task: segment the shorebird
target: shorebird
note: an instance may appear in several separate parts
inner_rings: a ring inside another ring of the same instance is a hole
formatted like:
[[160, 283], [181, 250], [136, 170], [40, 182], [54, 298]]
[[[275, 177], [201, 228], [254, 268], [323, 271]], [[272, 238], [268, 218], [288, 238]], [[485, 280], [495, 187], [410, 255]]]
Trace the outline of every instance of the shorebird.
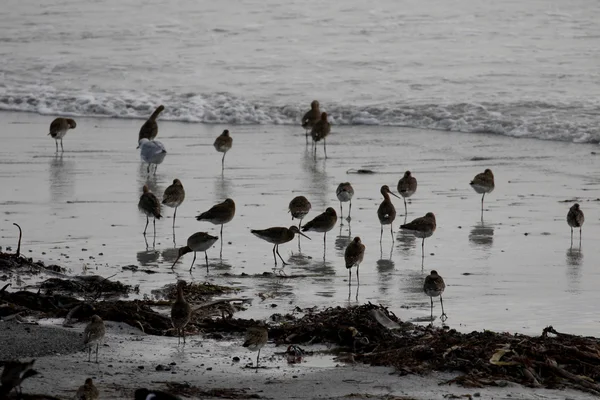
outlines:
[[48, 135], [55, 139], [56, 148], [56, 152], [58, 152], [58, 140], [60, 140], [61, 147], [61, 151], [64, 151], [62, 139], [66, 134], [69, 129], [76, 129], [76, 123], [73, 119], [60, 117], [53, 120], [50, 126]]
[[150, 173], [151, 164], [155, 164], [155, 169], [154, 174], [156, 174], [157, 169], [158, 165], [162, 163], [167, 153], [165, 147], [161, 142], [152, 140], [152, 141], [145, 138], [142, 138], [139, 143], [140, 153], [140, 157], [142, 161], [148, 164], [147, 173]]
[[433, 297], [439, 296], [442, 310], [442, 314], [441, 316], [442, 322], [446, 320], [447, 317], [444, 311], [443, 306], [442, 294], [445, 289], [445, 284], [443, 279], [434, 269], [425, 279], [423, 289], [425, 293], [430, 297], [431, 303], [431, 321], [433, 321]]
[[92, 348], [95, 343], [96, 346], [96, 363], [98, 363], [98, 355], [99, 343], [103, 341], [106, 331], [104, 321], [97, 315], [93, 315], [90, 323], [86, 327], [84, 331], [84, 344], [88, 349], [88, 363], [91, 359]]
[[153, 140], [157, 136], [158, 132], [158, 126], [156, 120], [159, 114], [164, 110], [164, 106], [160, 104], [148, 119], [142, 126], [139, 132], [138, 141], [139, 145], [140, 140], [145, 138], [146, 139]]
[[343, 214], [342, 203], [345, 202], [349, 202], [349, 211], [347, 221], [351, 220], [350, 213], [351, 215], [351, 201], [354, 194], [354, 190], [352, 186], [349, 182], [345, 182], [339, 184], [336, 190], [336, 195], [340, 203], [340, 218], [343, 218]]
[[581, 241], [581, 232], [582, 226], [584, 222], [584, 214], [580, 207], [578, 203], [576, 203], [572, 206], [571, 206], [567, 215], [567, 222], [571, 229], [571, 245], [573, 241], [573, 228], [579, 228], [580, 232], [580, 243]]
[[178, 397], [170, 394], [159, 390], [151, 390], [144, 388], [140, 388], [135, 391], [134, 396], [134, 400], [182, 400]]
[[365, 247], [362, 243], [360, 237], [357, 236], [346, 248], [344, 256], [345, 260], [345, 265], [348, 270], [349, 274], [349, 286], [351, 283], [351, 269], [354, 265], [357, 267], [356, 274], [357, 278], [357, 282], [359, 285], [359, 267], [364, 257]]
[[311, 130], [321, 117], [321, 113], [319, 107], [319, 103], [316, 99], [311, 102], [311, 109], [307, 112], [305, 114], [302, 119], [302, 126], [305, 130], [305, 135], [306, 141], [308, 144], [308, 131]]
[[299, 223], [298, 228], [300, 228], [302, 220], [309, 212], [311, 208], [311, 204], [306, 197], [302, 196], [296, 196], [289, 204], [289, 211], [292, 217], [292, 221], [295, 218], [300, 220]]
[[277, 260], [275, 254], [279, 256], [284, 266], [285, 265], [289, 264], [285, 262], [281, 256], [278, 251], [278, 246], [281, 244], [286, 243], [294, 239], [296, 233], [307, 238], [310, 240], [310, 238], [300, 232], [299, 228], [294, 225], [288, 228], [284, 227], [274, 227], [262, 230], [251, 230], [251, 233], [259, 238], [264, 240], [270, 243], [274, 244], [273, 251], [274, 261], [277, 266]]
[[154, 237], [156, 234], [155, 223], [156, 219], [160, 219], [162, 217], [161, 212], [161, 208], [159, 200], [156, 197], [149, 189], [147, 185], [143, 185], [143, 193], [140, 197], [138, 204], [138, 209], [145, 214], [147, 218], [147, 222], [143, 234], [146, 235], [147, 227], [149, 223], [149, 217], [152, 216], [153, 217], [154, 233]]
[[184, 299], [183, 289], [186, 285], [186, 281], [179, 281], [176, 286], [177, 290], [177, 296], [175, 301], [172, 305], [171, 312], [171, 320], [174, 328], [176, 329], [178, 337], [178, 343], [179, 345], [182, 337], [184, 345], [186, 341], [185, 336], [185, 326], [190, 322], [192, 312], [191, 307], [188, 302]]
[[192, 263], [190, 267], [190, 273], [192, 269], [196, 259], [196, 252], [201, 251], [205, 252], [206, 267], [208, 272], [209, 268], [207, 252], [219, 238], [211, 235], [205, 232], [197, 232], [190, 236], [187, 241], [187, 245], [178, 249], [178, 256], [171, 268], [173, 269], [178, 260], [184, 255], [190, 252], [194, 251], [194, 257]]
[[75, 398], [77, 400], [97, 400], [99, 397], [99, 392], [97, 388], [94, 384], [92, 378], [86, 378], [84, 385], [80, 386], [77, 391]]
[[260, 368], [259, 367], [259, 361], [260, 351], [268, 341], [268, 330], [264, 327], [259, 326], [255, 327], [249, 327], [246, 332], [245, 341], [242, 345], [252, 351], [258, 351], [256, 369]]
[[232, 139], [230, 135], [229, 130], [224, 130], [221, 135], [217, 137], [214, 143], [214, 146], [217, 151], [223, 153], [222, 162], [222, 169], [224, 169], [224, 161], [226, 153], [232, 148]]
[[0, 377], [0, 382], [2, 386], [0, 386], [0, 392], [1, 398], [7, 398], [8, 394], [12, 391], [13, 387], [17, 393], [22, 393], [21, 383], [27, 378], [38, 374], [38, 372], [32, 369], [35, 359], [28, 362], [12, 361], [1, 362], [4, 367], [2, 374]]
[[315, 158], [316, 156], [316, 143], [322, 139], [324, 142], [324, 150], [325, 158], [327, 158], [326, 149], [326, 137], [330, 132], [331, 126], [327, 119], [327, 113], [323, 112], [321, 115], [321, 119], [315, 123], [311, 131], [311, 135], [314, 143], [315, 143]]
[[398, 184], [397, 189], [399, 193], [402, 197], [404, 202], [405, 210], [405, 215], [407, 215], [407, 206], [406, 199], [412, 196], [416, 192], [417, 188], [417, 180], [412, 175], [410, 171], [406, 171], [403, 177], [399, 180]]
[[394, 206], [390, 198], [390, 194], [396, 197], [400, 198], [400, 197], [391, 192], [387, 185], [383, 185], [380, 190], [380, 193], [383, 195], [384, 199], [378, 208], [377, 213], [381, 226], [380, 239], [380, 243], [382, 240], [383, 230], [383, 226], [389, 224], [392, 240], [394, 240], [393, 232], [393, 228], [392, 224], [395, 219], [396, 215], [396, 211]]
[[482, 194], [481, 204], [482, 216], [483, 214], [483, 206], [485, 194], [493, 191], [495, 186], [494, 181], [494, 175], [490, 169], [485, 169], [484, 173], [477, 174], [474, 178], [470, 183], [471, 187], [479, 194]]
[[401, 225], [400, 228], [409, 231], [419, 238], [422, 238], [422, 259], [424, 256], [424, 240], [432, 235], [436, 229], [436, 220], [435, 216], [432, 212], [428, 212], [424, 217], [420, 217], [415, 219], [407, 224]]
[[231, 221], [235, 215], [235, 204], [233, 200], [228, 198], [223, 202], [213, 206], [212, 208], [196, 217], [198, 221], [206, 220], [216, 225], [221, 225], [220, 236], [221, 240], [220, 257], [222, 260], [223, 236], [223, 225]]
[[174, 179], [172, 184], [166, 189], [163, 195], [163, 199], [162, 204], [175, 209], [173, 219], [173, 227], [174, 229], [177, 209], [182, 203], [185, 198], [185, 191], [183, 185], [179, 179]]
[[326, 247], [326, 233], [333, 229], [337, 221], [337, 215], [334, 209], [329, 206], [325, 211], [325, 212], [319, 215], [309, 222], [302, 227], [302, 232], [312, 231], [324, 233], [324, 251]]

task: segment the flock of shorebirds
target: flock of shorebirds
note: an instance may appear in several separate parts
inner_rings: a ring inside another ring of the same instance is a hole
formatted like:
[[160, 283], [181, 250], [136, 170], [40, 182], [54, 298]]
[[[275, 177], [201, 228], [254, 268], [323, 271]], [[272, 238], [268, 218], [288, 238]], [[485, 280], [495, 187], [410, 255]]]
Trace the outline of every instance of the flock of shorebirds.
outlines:
[[[250, 230], [253, 235], [274, 245], [272, 251], [276, 266], [278, 255], [283, 265], [287, 264], [279, 253], [278, 246], [291, 241], [298, 235], [311, 239], [302, 232], [322, 232], [325, 248], [327, 232], [333, 229], [339, 218], [334, 208], [330, 207], [307, 223], [301, 223], [311, 209], [311, 204], [305, 196], [297, 196], [289, 202], [289, 211], [293, 219], [299, 219], [298, 226], [276, 227], [260, 230]], [[161, 204], [174, 209], [173, 222], [174, 228], [177, 209], [185, 199], [185, 191], [180, 179], [174, 179], [172, 184], [165, 190], [161, 202], [145, 185], [138, 203], [139, 210], [146, 215], [145, 236], [149, 223], [149, 218], [153, 218], [154, 232], [156, 236], [156, 220], [161, 218]], [[162, 142], [154, 140], [158, 133], [157, 117], [165, 109], [161, 104], [139, 130], [138, 144], [141, 160], [148, 164], [147, 173], [154, 164], [154, 173], [167, 154]], [[393, 240], [392, 224], [396, 217], [396, 210], [389, 195], [404, 199], [405, 215], [407, 211], [407, 199], [417, 192], [417, 179], [407, 170], [398, 183], [397, 189], [400, 196], [394, 194], [386, 184], [380, 188], [383, 200], [376, 212], [381, 225], [380, 242], [383, 238], [384, 225], [389, 225]], [[306, 129], [306, 141], [310, 131], [316, 156], [316, 143], [322, 140], [326, 158], [326, 139], [331, 129], [326, 112], [321, 112], [319, 102], [315, 100], [311, 104], [311, 109], [302, 117], [302, 127]], [[185, 342], [185, 329], [191, 318], [192, 308], [184, 296], [185, 281], [178, 281], [177, 286], [177, 297], [172, 305], [171, 320], [179, 339], [178, 343]], [[36, 374], [32, 362], [26, 363], [14, 362], [6, 363], [1, 378], [0, 392], [18, 387], [23, 380]], [[194, 267], [197, 252], [204, 252], [207, 271], [209, 266], [207, 251], [220, 239], [205, 232], [196, 232], [188, 238], [186, 246], [179, 248], [177, 258], [172, 267], [187, 253], [194, 252], [194, 257], [190, 270]], [[234, 218], [236, 209], [235, 202], [229, 198], [197, 216], [197, 220], [210, 222], [221, 227], [221, 259], [223, 226]], [[424, 240], [432, 236], [436, 229], [436, 217], [431, 211], [425, 215], [399, 227], [422, 239], [421, 255], [424, 259]], [[95, 314], [84, 330], [84, 344], [88, 349], [88, 362], [94, 349], [98, 363], [98, 346], [104, 339], [106, 330], [103, 320]], [[352, 276], [351, 268], [356, 267], [356, 280], [359, 285], [359, 268], [365, 253], [365, 246], [359, 237], [355, 237], [345, 249], [344, 257], [350, 287]], [[445, 287], [444, 279], [434, 270], [424, 280], [423, 291], [431, 300], [431, 321], [433, 321], [433, 297], [439, 297], [442, 311], [441, 320], [445, 321], [447, 317], [444, 311], [442, 297]], [[248, 328], [243, 346], [253, 351], [258, 351], [256, 369], [259, 364], [260, 350], [268, 341], [268, 331], [265, 325]], [[485, 195], [494, 191], [494, 175], [489, 168], [477, 175], [470, 183], [475, 192], [482, 195], [481, 202], [482, 214]], [[62, 139], [69, 129], [75, 129], [77, 123], [71, 118], [57, 118], [51, 123], [49, 135], [55, 139], [57, 153], [59, 140], [63, 151]], [[337, 186], [336, 195], [340, 203], [340, 217], [343, 217], [343, 203], [349, 203], [347, 220], [350, 220], [354, 189], [348, 181]], [[581, 230], [585, 216], [577, 203], [568, 210], [567, 222], [571, 229], [571, 243], [573, 239], [573, 229], [578, 227], [581, 244]], [[222, 154], [222, 170], [225, 166], [225, 155], [232, 147], [232, 139], [227, 129], [214, 142], [215, 149]], [[98, 390], [89, 377], [78, 390], [76, 398], [98, 399]], [[140, 389], [135, 394], [135, 399], [169, 399], [174, 397], [163, 392]]]

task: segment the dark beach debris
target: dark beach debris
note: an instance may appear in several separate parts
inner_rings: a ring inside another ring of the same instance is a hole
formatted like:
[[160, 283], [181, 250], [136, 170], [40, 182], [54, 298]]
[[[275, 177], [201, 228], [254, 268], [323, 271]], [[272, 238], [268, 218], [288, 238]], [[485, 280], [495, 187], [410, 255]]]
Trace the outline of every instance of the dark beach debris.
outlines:
[[203, 389], [191, 385], [187, 383], [168, 382], [164, 382], [167, 388], [166, 391], [175, 395], [180, 395], [192, 398], [213, 398], [236, 399], [259, 399], [262, 397], [255, 393], [251, 393], [249, 389], [241, 388], [243, 389], [224, 388], [208, 389]]
[[18, 245], [15, 255], [17, 257], [21, 256], [20, 255], [21, 244], [22, 236], [22, 230], [20, 226], [16, 223], [14, 223], [12, 224], [18, 227], [19, 233]]
[[350, 169], [345, 172], [348, 174], [375, 174], [375, 171], [368, 169]]
[[50, 278], [40, 283], [40, 288], [46, 291], [46, 294], [57, 293], [69, 293], [75, 295], [81, 296], [88, 301], [94, 301], [99, 298], [116, 297], [126, 296], [130, 293], [139, 293], [139, 285], [133, 286], [124, 284], [119, 281], [112, 281], [108, 278], [104, 278], [98, 275], [83, 275], [66, 279], [56, 278]]
[[4, 272], [35, 275], [43, 272], [54, 275], [64, 276], [65, 269], [56, 265], [51, 265], [47, 266], [41, 261], [34, 262], [32, 258], [27, 258], [22, 255], [19, 255], [11, 253], [0, 252], [0, 271]]

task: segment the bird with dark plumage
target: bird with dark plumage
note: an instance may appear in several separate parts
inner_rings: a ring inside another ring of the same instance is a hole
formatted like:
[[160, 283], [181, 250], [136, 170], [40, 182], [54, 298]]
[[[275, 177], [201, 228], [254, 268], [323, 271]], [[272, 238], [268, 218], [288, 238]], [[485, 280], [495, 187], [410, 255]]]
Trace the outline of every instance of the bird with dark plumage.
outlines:
[[93, 382], [92, 378], [86, 378], [84, 385], [80, 386], [77, 391], [75, 398], [77, 400], [97, 400], [99, 397], [99, 391]]
[[56, 148], [56, 152], [58, 152], [58, 140], [60, 140], [61, 147], [61, 151], [64, 151], [62, 139], [66, 134], [69, 129], [76, 129], [76, 123], [73, 119], [60, 117], [53, 120], [50, 126], [48, 135], [55, 139]]
[[153, 217], [154, 231], [154, 236], [156, 236], [156, 232], [155, 223], [156, 219], [160, 219], [162, 217], [161, 212], [161, 208], [159, 200], [156, 197], [150, 190], [147, 185], [143, 185], [143, 192], [139, 200], [138, 204], [138, 208], [141, 212], [145, 214], [147, 218], [147, 222], [143, 234], [146, 235], [147, 227], [149, 223], [149, 217]]
[[174, 395], [158, 390], [151, 390], [144, 388], [140, 388], [135, 391], [134, 398], [136, 400], [181, 400], [180, 398]]
[[289, 228], [283, 227], [274, 227], [262, 230], [251, 230], [251, 233], [259, 238], [268, 242], [274, 244], [273, 251], [274, 261], [277, 266], [277, 260], [275, 254], [279, 256], [283, 264], [284, 265], [288, 265], [281, 256], [278, 251], [278, 246], [281, 244], [286, 243], [294, 239], [296, 233], [310, 240], [310, 238], [299, 231], [298, 227], [294, 226], [290, 226]]
[[337, 221], [337, 216], [336, 212], [332, 207], [328, 207], [325, 212], [317, 216], [302, 227], [302, 232], [312, 231], [324, 233], [324, 250], [326, 247], [326, 233], [333, 229]]
[[207, 211], [202, 213], [195, 218], [199, 221], [207, 221], [213, 224], [217, 225], [221, 225], [220, 235], [221, 241], [220, 257], [222, 258], [223, 234], [223, 225], [229, 222], [234, 218], [236, 209], [235, 203], [232, 199], [228, 198], [221, 203], [217, 204], [212, 207]]
[[437, 272], [438, 271], [433, 270], [425, 279], [423, 289], [425, 293], [430, 297], [431, 303], [431, 321], [433, 321], [433, 297], [439, 296], [442, 310], [442, 314], [441, 318], [444, 322], [447, 318], [443, 306], [442, 294], [445, 289], [445, 283], [443, 279]]
[[417, 180], [412, 175], [410, 171], [406, 171], [403, 177], [399, 180], [398, 184], [397, 189], [399, 193], [402, 197], [404, 202], [405, 210], [405, 216], [407, 213], [407, 206], [406, 199], [412, 196], [416, 192], [417, 188]]
[[21, 383], [27, 378], [38, 374], [38, 372], [32, 369], [35, 359], [28, 362], [12, 361], [6, 361], [0, 362], [4, 367], [2, 374], [0, 377], [0, 398], [6, 398], [13, 388], [19, 393], [22, 393]]
[[86, 327], [84, 331], [84, 344], [88, 350], [88, 363], [91, 359], [92, 348], [95, 344], [96, 348], [96, 363], [98, 363], [98, 358], [99, 344], [103, 341], [105, 336], [106, 330], [104, 322], [101, 317], [97, 315], [93, 315], [90, 323]]
[[346, 248], [344, 256], [345, 260], [345, 265], [349, 273], [349, 286], [351, 283], [351, 269], [353, 266], [357, 266], [356, 273], [357, 279], [357, 283], [360, 284], [359, 279], [359, 267], [364, 257], [365, 247], [362, 243], [360, 237], [356, 236], [353, 240]]
[[205, 256], [207, 272], [209, 271], [209, 266], [207, 252], [219, 238], [211, 235], [205, 232], [196, 232], [189, 237], [187, 241], [187, 246], [179, 248], [178, 252], [178, 256], [171, 268], [173, 269], [175, 265], [182, 256], [190, 252], [194, 251], [194, 257], [192, 263], [190, 267], [190, 273], [192, 269], [196, 259], [196, 252], [201, 251], [205, 252]]
[[292, 217], [292, 221], [295, 218], [300, 220], [298, 227], [300, 228], [302, 220], [309, 212], [311, 209], [311, 204], [306, 197], [302, 196], [298, 196], [290, 201], [289, 206], [289, 211]]
[[483, 208], [484, 198], [486, 193], [490, 193], [494, 190], [495, 186], [494, 181], [494, 176], [491, 169], [485, 169], [485, 171], [476, 175], [470, 183], [471, 187], [479, 194], [482, 194], [481, 204], [482, 216], [483, 214]]
[[424, 217], [417, 218], [410, 222], [406, 224], [401, 225], [400, 228], [408, 231], [413, 233], [415, 237], [422, 238], [422, 259], [424, 256], [424, 239], [430, 237], [435, 232], [436, 228], [436, 220], [435, 216], [432, 212], [428, 212]]
[[311, 130], [321, 117], [321, 112], [319, 107], [319, 103], [316, 99], [311, 102], [311, 109], [303, 115], [301, 123], [305, 131], [306, 142], [308, 143], [308, 131]]
[[377, 211], [378, 218], [380, 222], [381, 226], [380, 237], [380, 243], [382, 240], [383, 230], [383, 226], [389, 224], [392, 240], [394, 240], [393, 231], [393, 222], [396, 216], [396, 211], [394, 206], [390, 198], [390, 194], [398, 198], [400, 198], [392, 192], [387, 185], [383, 185], [380, 190], [380, 192], [384, 198]]
[[172, 305], [171, 312], [171, 320], [174, 328], [176, 329], [178, 337], [178, 345], [183, 337], [183, 344], [186, 344], [185, 333], [185, 328], [191, 319], [192, 309], [188, 302], [185, 300], [183, 290], [186, 285], [185, 281], [182, 280], [177, 283], [177, 295], [176, 299]]
[[567, 215], [567, 222], [571, 229], [571, 246], [573, 241], [573, 228], [579, 228], [580, 232], [580, 244], [581, 242], [581, 234], [582, 226], [585, 220], [583, 211], [580, 208], [580, 204], [576, 203], [572, 206], [571, 206]]
[[340, 218], [343, 218], [343, 213], [342, 202], [349, 202], [349, 211], [347, 221], [351, 221], [351, 212], [352, 198], [354, 194], [354, 190], [352, 186], [349, 182], [344, 182], [339, 184], [336, 190], [336, 195], [340, 203]]
[[217, 151], [223, 153], [222, 162], [222, 169], [224, 169], [224, 161], [226, 153], [232, 148], [232, 139], [229, 130], [224, 130], [221, 135], [217, 137], [214, 143], [214, 146]]
[[163, 195], [163, 199], [162, 204], [175, 209], [173, 219], [173, 227], [174, 229], [176, 216], [177, 208], [181, 205], [185, 198], [185, 191], [183, 185], [179, 179], [174, 179], [172, 184], [166, 189]]
[[160, 113], [164, 110], [164, 105], [159, 105], [145, 123], [142, 126], [139, 132], [138, 139], [138, 145], [140, 140], [146, 138], [144, 139], [153, 140], [157, 136], [158, 132], [158, 125], [156, 120]]
[[321, 119], [315, 123], [311, 131], [311, 136], [315, 145], [314, 153], [316, 158], [316, 143], [322, 139], [324, 143], [324, 152], [325, 158], [327, 158], [326, 149], [326, 138], [329, 134], [331, 129], [331, 125], [328, 121], [327, 113], [323, 112], [321, 115]]
[[261, 326], [249, 327], [246, 332], [245, 341], [242, 345], [252, 351], [258, 351], [256, 366], [257, 370], [259, 367], [259, 361], [260, 351], [268, 341], [268, 331], [266, 327]]

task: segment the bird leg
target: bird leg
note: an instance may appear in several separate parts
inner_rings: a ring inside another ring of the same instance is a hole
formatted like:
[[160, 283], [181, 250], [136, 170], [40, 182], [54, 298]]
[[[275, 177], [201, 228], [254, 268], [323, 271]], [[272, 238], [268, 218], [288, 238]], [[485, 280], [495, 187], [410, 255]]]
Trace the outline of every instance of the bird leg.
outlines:
[[207, 251], [205, 251], [205, 259], [206, 263], [207, 273], [209, 272], [209, 265], [208, 260]]
[[349, 212], [348, 216], [346, 220], [349, 222], [350, 222], [351, 218], [351, 207], [352, 203], [350, 199], [349, 210]]
[[97, 341], [96, 346], [96, 364], [98, 364], [98, 356], [99, 344]]
[[571, 248], [573, 244], [573, 229], [571, 226], [570, 230], [571, 228]]
[[348, 269], [349, 273], [349, 278], [348, 283], [349, 281], [349, 288], [351, 285], [351, 276], [352, 276], [351, 272], [351, 268]]
[[483, 212], [483, 207], [484, 201], [485, 193], [483, 193], [481, 202], [482, 204], [482, 208], [481, 206]]
[[185, 327], [181, 328], [181, 334], [183, 338], [183, 342], [185, 346], [186, 341], [185, 332]]
[[431, 314], [430, 319], [432, 324], [433, 322], [433, 298], [434, 297], [430, 296], [431, 306], [430, 305]]
[[148, 164], [147, 169], [147, 173], [150, 174], [150, 165], [152, 164]]
[[327, 159], [326, 148], [326, 141], [325, 137], [323, 138], [324, 144], [324, 151], [325, 159]]
[[340, 226], [343, 225], [343, 208], [341, 200], [340, 203]]
[[155, 224], [156, 222], [156, 218], [153, 218], [153, 222], [154, 234], [154, 240], [156, 237], [156, 228]]
[[62, 137], [61, 140], [61, 151], [64, 152], [63, 144]]
[[390, 224], [390, 231], [392, 240], [392, 244], [394, 241], [393, 225], [394, 224]]
[[357, 265], [356, 275], [357, 279], [357, 283], [358, 287], [360, 285], [359, 276], [359, 265]]
[[173, 219], [173, 229], [175, 226], [175, 221], [176, 217], [177, 207], [175, 207]]
[[143, 233], [144, 237], [146, 234], [147, 229], [149, 222], [149, 218], [147, 215], [147, 221], [144, 232]]
[[55, 139], [56, 151], [58, 154], [58, 140]]
[[260, 351], [261, 349], [259, 348], [257, 356], [257, 362], [256, 369], [260, 368], [259, 367], [259, 363]]
[[277, 261], [276, 257], [275, 252], [277, 245], [276, 243], [273, 248], [273, 255], [275, 263], [275, 265], [277, 265]]
[[224, 161], [226, 153], [225, 151], [222, 158], [222, 171], [224, 168]]
[[88, 345], [88, 362], [91, 362], [91, 351], [92, 353], [91, 345]]
[[281, 256], [278, 251], [278, 243], [276, 246], [276, 252], [277, 254], [280, 258], [284, 266], [289, 264], [285, 262]]
[[383, 223], [381, 226], [380, 239], [380, 244], [382, 240], [383, 228]]
[[407, 215], [407, 206], [406, 199], [404, 196], [403, 198], [405, 209], [405, 215]]
[[191, 272], [196, 259], [196, 251], [194, 251], [194, 257], [189, 271]]
[[220, 252], [220, 259], [222, 259], [223, 240], [223, 224], [221, 225], [220, 236], [221, 241]]
[[443, 304], [442, 296], [440, 293], [440, 301], [442, 310], [441, 321], [444, 322], [446, 321], [448, 317], [447, 316], [444, 311]]

